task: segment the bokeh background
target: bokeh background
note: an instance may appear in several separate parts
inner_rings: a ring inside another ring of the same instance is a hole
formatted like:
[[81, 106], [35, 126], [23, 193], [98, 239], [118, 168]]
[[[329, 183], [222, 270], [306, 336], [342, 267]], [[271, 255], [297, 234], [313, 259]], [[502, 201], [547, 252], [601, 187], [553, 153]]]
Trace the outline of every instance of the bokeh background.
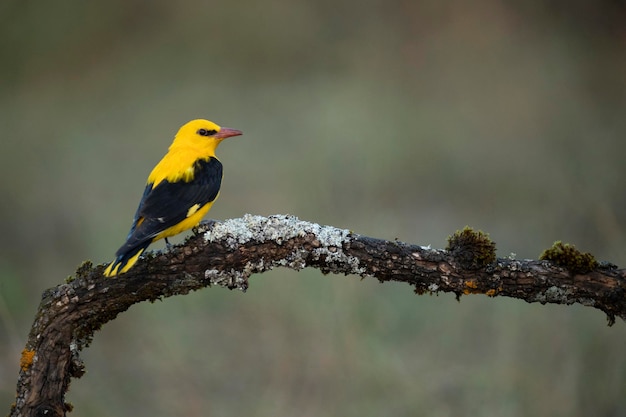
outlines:
[[[622, 266], [626, 265], [626, 144], [626, 15], [623, 1], [536, 1], [285, 0], [222, 2], [181, 1], [35, 2], [8, 0], [0, 3], [0, 230], [0, 402], [6, 411], [13, 400], [19, 357], [43, 290], [63, 282], [83, 260], [106, 263], [124, 239], [150, 169], [164, 153], [178, 127], [192, 118], [207, 118], [246, 133], [222, 144], [218, 153], [225, 166], [223, 192], [210, 217], [218, 219], [283, 213], [377, 237], [443, 248], [447, 236], [468, 224], [491, 234], [502, 257], [534, 258], [558, 239]], [[626, 323], [619, 321], [610, 329], [602, 312], [579, 306], [548, 306], [480, 296], [415, 296], [409, 286], [318, 273], [277, 270], [253, 278], [247, 294], [217, 288], [133, 307], [103, 328], [83, 355], [89, 373], [73, 382], [68, 398], [79, 416], [215, 416], [626, 416]]]

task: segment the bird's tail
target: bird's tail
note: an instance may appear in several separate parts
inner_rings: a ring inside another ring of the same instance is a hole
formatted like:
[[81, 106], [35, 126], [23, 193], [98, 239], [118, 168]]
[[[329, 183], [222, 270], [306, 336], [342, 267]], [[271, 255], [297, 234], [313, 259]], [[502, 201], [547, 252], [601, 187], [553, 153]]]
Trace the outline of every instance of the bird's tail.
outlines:
[[149, 240], [142, 243], [127, 250], [127, 248], [123, 247], [117, 252], [115, 261], [111, 262], [104, 272], [104, 276], [109, 277], [113, 277], [126, 272], [136, 263], [139, 257], [152, 242]]

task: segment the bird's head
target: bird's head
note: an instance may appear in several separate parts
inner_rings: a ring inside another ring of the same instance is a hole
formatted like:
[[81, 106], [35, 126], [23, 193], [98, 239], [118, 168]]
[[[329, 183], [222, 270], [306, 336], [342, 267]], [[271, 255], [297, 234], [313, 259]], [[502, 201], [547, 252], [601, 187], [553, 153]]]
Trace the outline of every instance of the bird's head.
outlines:
[[214, 152], [221, 141], [226, 138], [234, 136], [242, 135], [241, 131], [234, 129], [222, 127], [208, 120], [200, 119], [196, 119], [187, 123], [180, 128], [175, 137], [172, 147], [195, 148], [199, 150], [205, 150], [210, 153]]

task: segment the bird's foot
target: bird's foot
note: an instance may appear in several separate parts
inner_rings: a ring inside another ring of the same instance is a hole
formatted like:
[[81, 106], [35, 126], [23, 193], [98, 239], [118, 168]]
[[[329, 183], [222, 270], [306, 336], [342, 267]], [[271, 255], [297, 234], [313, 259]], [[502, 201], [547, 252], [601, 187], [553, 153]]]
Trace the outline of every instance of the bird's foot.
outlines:
[[220, 222], [218, 220], [210, 219], [205, 219], [207, 220], [203, 220], [195, 227], [191, 230], [195, 233], [193, 234], [198, 234], [198, 229], [202, 229], [203, 231], [210, 230], [214, 227], [215, 223], [216, 224]]

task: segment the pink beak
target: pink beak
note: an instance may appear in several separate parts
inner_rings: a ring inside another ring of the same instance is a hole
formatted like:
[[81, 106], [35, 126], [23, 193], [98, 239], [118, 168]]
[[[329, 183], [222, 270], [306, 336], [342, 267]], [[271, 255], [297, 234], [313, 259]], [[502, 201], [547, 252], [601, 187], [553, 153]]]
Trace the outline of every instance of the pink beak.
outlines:
[[223, 139], [234, 136], [238, 136], [243, 134], [243, 132], [239, 130], [224, 127], [220, 128], [220, 131], [213, 135], [213, 137], [221, 139]]

